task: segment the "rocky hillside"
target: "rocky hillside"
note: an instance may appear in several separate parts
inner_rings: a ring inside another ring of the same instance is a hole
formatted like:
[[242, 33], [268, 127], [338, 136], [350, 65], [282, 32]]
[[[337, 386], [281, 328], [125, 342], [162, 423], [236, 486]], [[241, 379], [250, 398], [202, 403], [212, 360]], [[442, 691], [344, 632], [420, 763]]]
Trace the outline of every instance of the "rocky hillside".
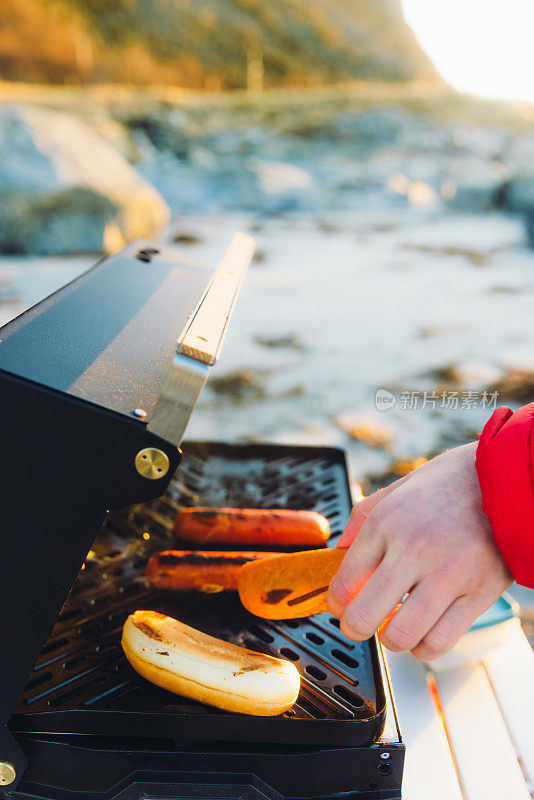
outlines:
[[404, 80], [435, 77], [435, 71], [403, 18], [399, 0], [225, 0], [3, 0], [0, 21], [0, 79], [49, 82], [91, 82], [168, 83], [197, 88], [240, 88], [252, 82], [263, 85], [312, 85], [343, 80], [362, 79]]

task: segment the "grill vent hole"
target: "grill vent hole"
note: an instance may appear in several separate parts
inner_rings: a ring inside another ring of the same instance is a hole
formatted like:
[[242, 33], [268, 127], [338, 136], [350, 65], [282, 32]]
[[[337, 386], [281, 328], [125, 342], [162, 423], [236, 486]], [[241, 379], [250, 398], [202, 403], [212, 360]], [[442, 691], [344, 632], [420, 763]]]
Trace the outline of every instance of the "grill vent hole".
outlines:
[[[145, 587], [137, 583], [131, 583], [126, 585], [119, 587], [119, 592], [126, 596], [133, 594], [139, 593], [143, 591]], [[106, 598], [102, 598], [101, 603], [106, 601]]]
[[268, 644], [274, 642], [274, 637], [272, 636], [266, 631], [257, 625], [251, 625], [248, 629], [249, 631], [262, 641]]
[[133, 686], [132, 688], [128, 688], [119, 694], [114, 696], [106, 705], [107, 710], [112, 709], [115, 707], [126, 707], [129, 711], [131, 708], [132, 702], [138, 695], [142, 694], [143, 690], [140, 686]]
[[306, 632], [305, 636], [308, 640], [317, 645], [321, 645], [324, 644], [324, 639], [315, 633], [313, 632]]
[[299, 698], [297, 702], [298, 705], [313, 717], [316, 719], [324, 719], [326, 716], [326, 712], [305, 698]]
[[334, 692], [348, 703], [354, 707], [362, 707], [364, 703], [363, 699], [359, 696], [355, 694], [343, 685], [336, 685], [332, 688]]
[[70, 641], [66, 638], [61, 638], [59, 639], [50, 641], [44, 646], [42, 650], [42, 654], [47, 654], [55, 651], [59, 649], [65, 645]]
[[65, 607], [61, 612], [59, 618], [60, 621], [63, 622], [67, 621], [77, 616], [81, 613], [81, 609], [79, 607], [69, 608]]
[[287, 647], [284, 647], [280, 648], [280, 653], [285, 657], [291, 660], [292, 661], [298, 661], [300, 657], [299, 656], [296, 652], [291, 649]]
[[61, 665], [65, 669], [70, 669], [74, 668], [77, 664], [81, 663], [84, 659], [80, 656], [77, 656], [65, 662]]
[[293, 619], [289, 619], [284, 621], [285, 625], [291, 628], [296, 629], [300, 627], [300, 622], [297, 620]]
[[338, 629], [340, 629], [340, 620], [336, 618], [332, 617], [330, 620], [330, 624], [337, 628]]
[[41, 685], [45, 683], [52, 678], [52, 674], [49, 672], [45, 672], [39, 674], [35, 677], [28, 681], [28, 682], [24, 688], [24, 691], [28, 691]]
[[[96, 581], [91, 579], [91, 580], [83, 578], [83, 591], [85, 591], [96, 586]], [[86, 570], [92, 568], [92, 564], [89, 563], [91, 562], [86, 562]]]
[[53, 708], [63, 704], [68, 700], [81, 694], [86, 691], [87, 688], [93, 684], [106, 681], [106, 675], [97, 675], [78, 685], [51, 698], [48, 702], [49, 707]]
[[355, 669], [359, 667], [359, 662], [343, 651], [338, 649], [333, 649], [331, 652], [333, 656], [347, 667]]
[[309, 665], [304, 669], [309, 675], [317, 680], [322, 681], [327, 678], [327, 674], [323, 671], [317, 667], [313, 665]]

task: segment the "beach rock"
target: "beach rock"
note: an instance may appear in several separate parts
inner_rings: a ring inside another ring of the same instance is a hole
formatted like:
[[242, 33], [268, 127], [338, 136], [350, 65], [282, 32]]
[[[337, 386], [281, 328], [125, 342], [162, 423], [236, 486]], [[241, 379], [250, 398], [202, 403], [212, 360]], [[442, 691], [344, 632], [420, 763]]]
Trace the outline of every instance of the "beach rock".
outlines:
[[525, 175], [525, 176], [513, 178], [503, 185], [500, 194], [501, 205], [506, 210], [517, 213], [530, 214], [534, 214], [534, 175]]
[[502, 163], [507, 173], [506, 180], [503, 180], [499, 193], [498, 200], [499, 207], [507, 211], [526, 215], [528, 217], [534, 218], [534, 132], [528, 131], [523, 133], [516, 135], [503, 151]]
[[530, 247], [534, 248], [534, 214], [530, 215], [525, 215], [525, 227], [527, 236], [527, 240]]
[[534, 248], [534, 174], [526, 174], [520, 177], [515, 177], [503, 184], [499, 191], [499, 206], [504, 210], [519, 214], [523, 217], [527, 240], [530, 246]]
[[487, 211], [495, 208], [503, 181], [499, 177], [491, 174], [489, 170], [475, 170], [459, 178], [454, 184], [454, 189], [446, 199], [449, 205], [453, 208], [460, 211], [474, 212]]
[[230, 372], [220, 376], [214, 376], [210, 379], [209, 386], [212, 393], [235, 401], [257, 400], [265, 398], [268, 394], [265, 386], [267, 377], [264, 372], [255, 368], [248, 368], [244, 367]]
[[487, 390], [489, 394], [497, 393], [498, 397], [499, 403], [509, 401], [523, 404], [531, 402], [534, 395], [534, 370], [530, 369], [516, 368], [509, 368], [504, 373], [500, 379], [490, 384]]
[[347, 433], [352, 439], [362, 443], [371, 448], [389, 450], [393, 444], [393, 435], [391, 430], [386, 426], [380, 424], [368, 418], [356, 417], [349, 413], [345, 413], [336, 416], [333, 420], [336, 426]]
[[17, 254], [64, 254], [100, 251], [117, 215], [120, 211], [108, 198], [84, 187], [75, 187], [44, 194], [32, 194], [20, 192], [0, 193], [0, 253]]
[[60, 254], [101, 250], [117, 250], [133, 238], [149, 237], [170, 220], [170, 213], [166, 203], [156, 189], [140, 176], [113, 145], [103, 139], [80, 120], [68, 114], [15, 104], [0, 107], [0, 252], [15, 253]]
[[172, 109], [167, 114], [157, 113], [150, 115], [135, 115], [125, 121], [129, 129], [132, 133], [141, 133], [156, 149], [169, 151], [179, 158], [186, 158], [189, 152], [190, 141], [185, 131], [186, 123], [186, 116], [178, 109]]

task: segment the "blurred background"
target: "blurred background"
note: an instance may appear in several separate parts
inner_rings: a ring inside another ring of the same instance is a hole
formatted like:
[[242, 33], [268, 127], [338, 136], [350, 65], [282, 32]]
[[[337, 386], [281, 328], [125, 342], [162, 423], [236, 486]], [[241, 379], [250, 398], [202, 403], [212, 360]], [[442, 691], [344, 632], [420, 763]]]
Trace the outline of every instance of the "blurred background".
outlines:
[[0, 324], [8, 320], [91, 265], [102, 251], [112, 252], [139, 235], [174, 244], [194, 259], [216, 264], [236, 229], [252, 233], [259, 243], [223, 355], [190, 426], [189, 437], [340, 445], [349, 451], [354, 484], [367, 492], [406, 472], [446, 448], [473, 439], [498, 402], [516, 406], [534, 400], [534, 104], [534, 52], [529, 38], [534, 27], [532, 0], [127, 0], [0, 0]]

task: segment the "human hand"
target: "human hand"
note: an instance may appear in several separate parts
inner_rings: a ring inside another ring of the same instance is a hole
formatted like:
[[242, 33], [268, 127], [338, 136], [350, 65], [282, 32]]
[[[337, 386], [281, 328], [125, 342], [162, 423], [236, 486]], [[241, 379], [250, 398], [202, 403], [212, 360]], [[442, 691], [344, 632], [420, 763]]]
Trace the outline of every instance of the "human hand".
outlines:
[[[327, 602], [330, 612], [341, 619], [341, 629], [348, 638], [361, 641], [370, 637], [380, 628], [379, 635], [385, 646], [394, 651], [411, 651], [418, 659], [431, 660], [444, 655], [470, 627], [476, 618], [494, 603], [512, 582], [512, 577], [493, 540], [493, 533], [488, 519], [484, 513], [475, 465], [476, 442], [448, 451], [385, 488], [357, 503], [337, 547], [350, 548], [329, 588]], [[407, 593], [409, 597], [389, 620], [385, 620]]]

